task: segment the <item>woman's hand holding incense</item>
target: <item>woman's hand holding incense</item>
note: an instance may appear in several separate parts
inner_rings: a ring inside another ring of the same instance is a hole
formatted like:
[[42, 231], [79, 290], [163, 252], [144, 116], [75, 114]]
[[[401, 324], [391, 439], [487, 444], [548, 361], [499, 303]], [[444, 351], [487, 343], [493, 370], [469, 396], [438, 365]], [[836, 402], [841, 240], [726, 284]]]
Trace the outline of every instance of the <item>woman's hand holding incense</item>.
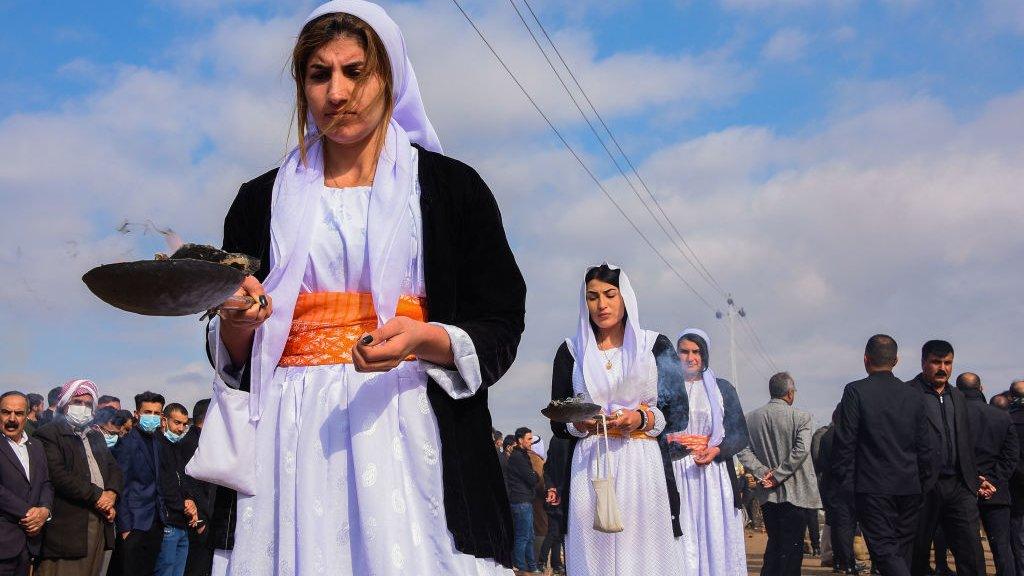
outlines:
[[639, 428], [642, 421], [639, 413], [635, 410], [618, 410], [610, 416], [607, 422], [607, 426], [609, 430], [617, 430], [621, 433], [630, 433]]
[[413, 354], [418, 359], [450, 369], [454, 369], [454, 357], [448, 332], [442, 327], [405, 317], [395, 317], [376, 330], [365, 335], [356, 343], [352, 350], [353, 364], [358, 372], [386, 372], [396, 367]]
[[599, 434], [599, 425], [597, 420], [592, 418], [584, 421], [571, 423], [577, 431], [590, 435]]
[[720, 453], [720, 448], [716, 446], [709, 446], [709, 447], [696, 451], [693, 455], [695, 463], [699, 466], [704, 466], [710, 464]]
[[246, 277], [234, 296], [239, 297], [249, 296], [256, 302], [247, 309], [243, 310], [232, 310], [224, 309], [219, 311], [221, 339], [227, 350], [233, 365], [239, 367], [247, 363], [251, 353], [254, 333], [259, 326], [271, 316], [273, 310], [272, 297], [266, 293], [261, 283], [252, 275]]

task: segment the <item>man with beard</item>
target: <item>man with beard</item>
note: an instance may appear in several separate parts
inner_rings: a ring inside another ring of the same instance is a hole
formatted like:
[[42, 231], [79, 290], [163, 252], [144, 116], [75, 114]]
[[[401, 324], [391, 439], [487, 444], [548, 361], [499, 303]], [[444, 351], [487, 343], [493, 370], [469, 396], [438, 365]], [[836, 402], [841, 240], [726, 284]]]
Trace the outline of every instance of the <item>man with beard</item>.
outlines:
[[986, 404], [981, 379], [974, 373], [966, 372], [957, 377], [956, 386], [967, 398], [967, 409], [971, 430], [971, 436], [981, 487], [978, 503], [980, 516], [993, 557], [997, 576], [1014, 576], [1016, 571], [1010, 545], [1011, 514], [1010, 509], [1009, 479], [1018, 464], [1020, 448], [1018, 438], [1009, 416], [1005, 411]]
[[52, 518], [45, 530], [40, 564], [36, 576], [97, 576], [103, 564], [104, 550], [113, 548], [114, 540], [113, 522], [116, 504], [123, 487], [121, 471], [108, 450], [104, 434], [92, 427], [93, 407], [98, 396], [96, 384], [86, 379], [76, 379], [65, 383], [56, 402], [57, 414], [50, 423], [40, 428], [36, 436], [43, 445], [55, 494]]
[[980, 487], [971, 438], [966, 399], [961, 391], [951, 386], [949, 380], [953, 369], [954, 351], [950, 343], [940, 340], [930, 340], [923, 345], [921, 358], [922, 372], [907, 384], [919, 392], [924, 401], [926, 419], [932, 430], [932, 462], [938, 478], [925, 488], [915, 541], [911, 571], [914, 576], [924, 576], [928, 573], [931, 544], [937, 527], [941, 526], [956, 562], [957, 575], [962, 576], [984, 576], [984, 559], [979, 534], [980, 526], [977, 502]]

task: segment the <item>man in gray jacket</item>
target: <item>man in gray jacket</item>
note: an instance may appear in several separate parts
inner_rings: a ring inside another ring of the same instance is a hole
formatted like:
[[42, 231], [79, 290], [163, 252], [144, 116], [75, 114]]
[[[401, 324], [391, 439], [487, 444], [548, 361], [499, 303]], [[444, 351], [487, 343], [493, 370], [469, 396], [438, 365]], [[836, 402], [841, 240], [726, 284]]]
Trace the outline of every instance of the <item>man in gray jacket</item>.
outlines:
[[750, 438], [750, 446], [738, 454], [741, 464], [761, 481], [757, 496], [762, 508], [768, 540], [760, 576], [799, 576], [803, 553], [802, 545], [806, 510], [822, 508], [810, 453], [812, 429], [811, 415], [792, 407], [796, 390], [794, 379], [786, 371], [773, 375], [769, 382], [770, 402], [747, 415], [746, 419]]

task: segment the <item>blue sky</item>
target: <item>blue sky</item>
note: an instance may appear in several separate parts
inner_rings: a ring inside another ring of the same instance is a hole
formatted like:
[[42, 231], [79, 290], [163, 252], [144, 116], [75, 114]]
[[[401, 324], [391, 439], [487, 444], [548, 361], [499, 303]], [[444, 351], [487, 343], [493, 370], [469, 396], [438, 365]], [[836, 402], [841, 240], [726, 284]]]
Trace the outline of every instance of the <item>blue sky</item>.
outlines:
[[[776, 367], [793, 371], [805, 406], [824, 418], [845, 382], [858, 376], [859, 348], [874, 331], [893, 332], [907, 351], [900, 376], [914, 376], [914, 348], [929, 337], [950, 337], [964, 363], [1001, 388], [1020, 372], [1013, 314], [1018, 312], [1020, 238], [1024, 94], [1024, 8], [1012, 0], [942, 3], [907, 0], [694, 0], [609, 2], [537, 0], [534, 6], [649, 184], [713, 273], [746, 308]], [[157, 236], [114, 232], [124, 220], [172, 226], [190, 240], [219, 243], [219, 223], [239, 183], [274, 166], [287, 148], [291, 90], [285, 67], [290, 43], [312, 2], [182, 1], [155, 3], [1, 3], [0, 150], [9, 161], [0, 170], [0, 263], [8, 280], [0, 291], [0, 386], [42, 390], [72, 377], [88, 376], [122, 397], [146, 386], [191, 403], [210, 384], [196, 319], [144, 319], [115, 312], [92, 300], [77, 278], [95, 263], [148, 256], [162, 249]], [[632, 271], [646, 324], [671, 335], [687, 325], [708, 327], [717, 343], [726, 342], [724, 326], [690, 295], [620, 218], [531, 110], [449, 1], [384, 3], [405, 31], [428, 108], [447, 152], [477, 167], [498, 196], [510, 236], [530, 286], [527, 330], [517, 365], [492, 395], [496, 422], [505, 429], [524, 422], [540, 428], [537, 400], [545, 395], [554, 348], [572, 330], [580, 274], [586, 265], [608, 258]], [[470, 1], [466, 6], [530, 90], [678, 269], [717, 307], [722, 300], [685, 264], [641, 209], [578, 117], [506, 2]], [[759, 359], [745, 331], [738, 378], [748, 410], [764, 399], [764, 377], [773, 367]], [[718, 344], [713, 362], [727, 375], [726, 348]]]

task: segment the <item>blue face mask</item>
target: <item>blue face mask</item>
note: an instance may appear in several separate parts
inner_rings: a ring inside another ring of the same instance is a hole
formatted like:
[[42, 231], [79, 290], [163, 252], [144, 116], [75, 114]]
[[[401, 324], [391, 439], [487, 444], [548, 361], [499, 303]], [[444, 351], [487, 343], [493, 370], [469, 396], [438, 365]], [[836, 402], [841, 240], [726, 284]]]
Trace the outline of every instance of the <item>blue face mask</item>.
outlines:
[[117, 443], [120, 437], [116, 434], [109, 434], [103, 433], [106, 444], [108, 448], [113, 448]]
[[165, 428], [164, 433], [165, 438], [172, 443], [176, 443], [183, 438], [183, 434], [176, 434]]
[[159, 415], [149, 414], [144, 414], [139, 419], [139, 427], [144, 431], [148, 433], [154, 432], [161, 424], [161, 418]]

